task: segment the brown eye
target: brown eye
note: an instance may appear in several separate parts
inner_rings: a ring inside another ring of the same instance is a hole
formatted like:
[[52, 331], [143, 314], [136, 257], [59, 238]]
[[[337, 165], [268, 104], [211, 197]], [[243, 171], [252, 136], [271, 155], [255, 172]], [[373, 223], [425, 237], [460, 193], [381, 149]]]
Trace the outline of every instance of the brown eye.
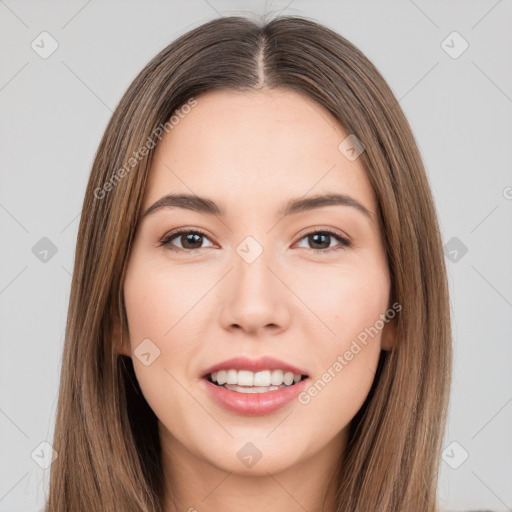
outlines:
[[[160, 245], [164, 246], [170, 250], [178, 252], [185, 251], [194, 251], [203, 248], [202, 246], [204, 239], [209, 240], [204, 233], [198, 231], [188, 230], [180, 230], [182, 231], [175, 232], [163, 238]], [[177, 240], [181, 245], [176, 246], [172, 241]]]
[[308, 249], [316, 250], [316, 252], [323, 252], [332, 249], [331, 244], [332, 240], [337, 240], [339, 242], [338, 247], [333, 249], [350, 247], [350, 241], [339, 233], [329, 230], [319, 230], [308, 233], [300, 239], [302, 240], [307, 239]]
[[[209, 240], [205, 234], [199, 231], [193, 230], [180, 230], [166, 236], [161, 240], [160, 245], [165, 247], [175, 252], [192, 252], [204, 248], [202, 245], [205, 240]], [[308, 244], [307, 248], [319, 253], [350, 247], [350, 241], [339, 233], [329, 230], [317, 230], [304, 235], [300, 240], [307, 239]], [[338, 240], [338, 246], [333, 248], [330, 243], [334, 240]]]

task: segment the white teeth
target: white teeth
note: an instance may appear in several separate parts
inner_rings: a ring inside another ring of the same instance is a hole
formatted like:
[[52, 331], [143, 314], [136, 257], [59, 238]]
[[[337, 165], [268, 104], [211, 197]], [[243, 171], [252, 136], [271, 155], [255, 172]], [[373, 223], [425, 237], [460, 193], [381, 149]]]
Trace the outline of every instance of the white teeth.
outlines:
[[284, 374], [282, 370], [273, 370], [272, 373], [271, 380], [271, 384], [274, 385], [279, 385], [283, 383], [284, 381]]
[[286, 385], [290, 385], [293, 384], [294, 379], [294, 375], [293, 372], [286, 372], [284, 375], [284, 382]]
[[253, 386], [270, 386], [271, 384], [271, 373], [268, 369], [264, 371], [260, 371], [255, 373], [254, 376]]
[[217, 372], [216, 380], [219, 385], [223, 385], [227, 380], [227, 373], [225, 370], [221, 370]]
[[212, 381], [216, 382], [220, 385], [254, 386], [254, 388], [262, 387], [266, 388], [270, 386], [274, 387], [284, 385], [288, 386], [301, 381], [301, 375], [289, 371], [275, 370], [266, 370], [255, 372], [244, 370], [228, 369], [230, 370], [220, 370], [211, 374]]
[[248, 387], [244, 386], [232, 385], [227, 384], [223, 386], [223, 387], [229, 390], [234, 391], [241, 393], [251, 394], [254, 393], [264, 393], [270, 391], [277, 390], [287, 386], [285, 384], [278, 386], [259, 387], [253, 386]]
[[237, 382], [237, 371], [233, 369], [227, 371], [227, 378], [226, 383], [229, 384], [236, 384]]
[[237, 384], [241, 386], [253, 386], [254, 377], [254, 373], [250, 371], [244, 370], [239, 370], [237, 376]]

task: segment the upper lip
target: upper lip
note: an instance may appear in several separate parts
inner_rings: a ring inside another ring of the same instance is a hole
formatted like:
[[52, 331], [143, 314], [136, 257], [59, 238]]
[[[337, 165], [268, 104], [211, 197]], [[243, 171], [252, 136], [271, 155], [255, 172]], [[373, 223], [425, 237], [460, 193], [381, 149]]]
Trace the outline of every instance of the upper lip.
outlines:
[[212, 373], [222, 370], [236, 369], [239, 370], [248, 370], [254, 372], [266, 370], [275, 370], [279, 369], [301, 375], [307, 375], [306, 371], [293, 365], [269, 356], [265, 356], [257, 359], [250, 359], [246, 357], [237, 357], [226, 360], [216, 364], [206, 369], [203, 376], [206, 377]]

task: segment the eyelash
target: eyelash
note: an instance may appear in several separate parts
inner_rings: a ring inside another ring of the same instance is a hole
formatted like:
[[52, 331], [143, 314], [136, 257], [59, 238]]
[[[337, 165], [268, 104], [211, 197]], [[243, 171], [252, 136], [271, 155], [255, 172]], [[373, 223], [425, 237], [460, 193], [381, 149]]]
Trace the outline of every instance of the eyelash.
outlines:
[[[316, 234], [328, 234], [336, 239], [340, 242], [339, 247], [316, 250], [317, 249], [308, 248], [308, 250], [321, 254], [351, 247], [351, 241], [337, 232], [327, 228], [325, 229], [313, 230], [303, 235], [298, 241], [300, 241], [309, 236]], [[192, 229], [181, 229], [165, 236], [160, 240], [159, 247], [164, 247], [173, 252], [180, 253], [185, 252], [194, 253], [198, 251], [202, 248], [194, 249], [189, 249], [175, 248], [170, 241], [182, 234], [194, 234], [208, 238], [206, 234], [201, 231]]]

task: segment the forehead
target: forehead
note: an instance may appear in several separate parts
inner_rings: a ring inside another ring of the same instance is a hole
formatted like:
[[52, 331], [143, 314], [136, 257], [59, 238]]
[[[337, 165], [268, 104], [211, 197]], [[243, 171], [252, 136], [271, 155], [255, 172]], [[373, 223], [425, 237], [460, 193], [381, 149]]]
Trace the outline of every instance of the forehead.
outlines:
[[375, 210], [374, 195], [360, 159], [351, 161], [339, 150], [339, 145], [349, 134], [324, 107], [302, 94], [286, 89], [245, 92], [216, 91], [197, 96], [197, 105], [181, 116], [169, 133], [165, 133], [155, 150], [146, 190], [145, 207], [166, 193], [179, 192], [212, 196], [227, 205], [230, 201], [266, 205], [274, 198], [281, 203], [287, 197], [334, 192], [356, 196], [371, 211]]

